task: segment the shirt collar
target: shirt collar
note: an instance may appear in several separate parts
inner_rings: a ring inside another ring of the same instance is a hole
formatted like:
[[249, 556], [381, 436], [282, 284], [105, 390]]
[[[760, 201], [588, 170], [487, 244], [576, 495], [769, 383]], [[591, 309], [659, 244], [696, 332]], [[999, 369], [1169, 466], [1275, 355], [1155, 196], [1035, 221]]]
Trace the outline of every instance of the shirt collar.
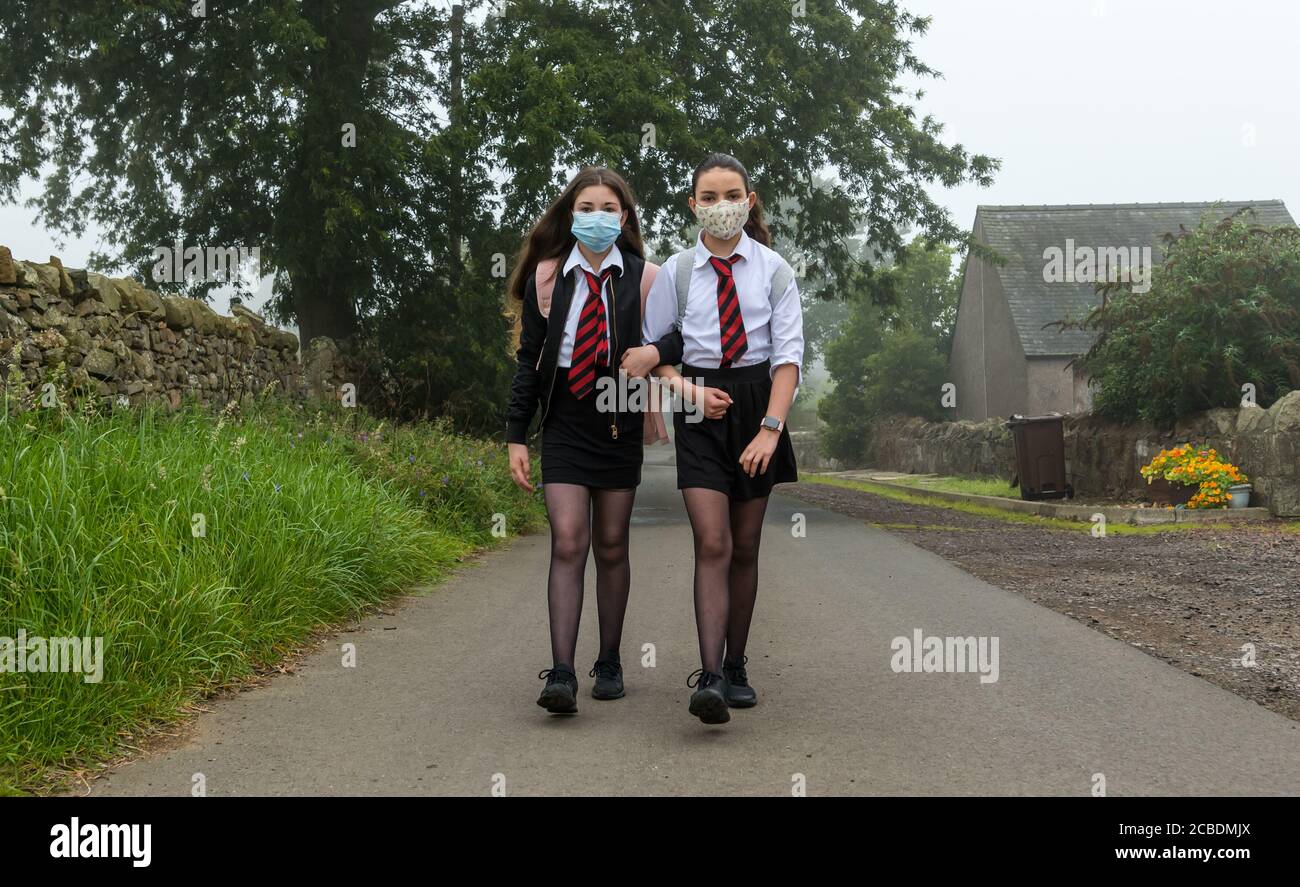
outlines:
[[[734, 254], [739, 255], [747, 262], [753, 258], [753, 241], [743, 229], [734, 250]], [[697, 236], [694, 258], [694, 267], [701, 267], [714, 255], [703, 243], [703, 230]]]
[[[575, 243], [563, 267], [562, 274], [567, 275], [577, 266], [593, 273], [599, 273], [598, 269], [593, 269], [582, 253], [577, 243]], [[605, 258], [600, 272], [607, 268], [617, 268], [620, 277], [624, 269], [623, 260], [618, 245], [614, 244]]]

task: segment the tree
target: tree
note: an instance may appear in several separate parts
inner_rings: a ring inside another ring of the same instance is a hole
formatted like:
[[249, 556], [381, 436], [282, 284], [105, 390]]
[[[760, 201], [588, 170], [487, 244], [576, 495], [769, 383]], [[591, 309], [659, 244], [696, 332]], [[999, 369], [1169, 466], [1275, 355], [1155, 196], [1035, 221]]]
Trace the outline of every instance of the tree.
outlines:
[[821, 444], [828, 455], [853, 465], [865, 459], [873, 421], [883, 416], [903, 414], [932, 419], [942, 418], [941, 387], [945, 380], [961, 280], [953, 272], [954, 250], [917, 238], [876, 279], [874, 285], [888, 288], [892, 294], [885, 306], [865, 292], [856, 294], [849, 319], [840, 335], [826, 347], [826, 364], [835, 388], [818, 403], [818, 414], [826, 424]]
[[689, 226], [686, 202], [693, 167], [709, 153], [724, 150], [745, 162], [767, 206], [794, 206], [793, 214], [774, 218], [773, 233], [789, 239], [806, 261], [808, 275], [823, 281], [828, 292], [846, 289], [871, 271], [847, 241], [865, 225], [877, 250], [900, 250], [904, 233], [912, 226], [939, 242], [959, 242], [965, 234], [926, 193], [927, 185], [989, 184], [998, 162], [942, 141], [942, 126], [930, 117], [918, 118], [899, 79], [936, 76], [912, 51], [911, 40], [925, 32], [929, 21], [901, 10], [896, 2], [871, 0], [794, 4], [781, 0], [738, 0], [727, 5], [698, 0], [518, 0], [500, 17], [489, 17], [482, 39], [491, 62], [470, 78], [466, 97], [484, 130], [495, 134], [492, 149], [509, 183], [503, 202], [503, 223], [520, 229], [539, 213], [567, 173], [581, 163], [604, 163], [624, 171], [638, 196], [647, 233], [661, 254], [667, 254]]
[[[0, 199], [13, 199], [26, 175], [43, 179], [38, 218], [57, 230], [80, 233], [92, 217], [106, 230], [111, 250], [91, 263], [102, 270], [129, 268], [146, 279], [155, 247], [174, 243], [256, 247], [275, 284], [274, 317], [297, 321], [304, 344], [317, 335], [365, 340], [381, 374], [399, 380], [408, 409], [465, 412], [490, 425], [500, 412], [509, 364], [500, 300], [505, 259], [565, 179], [583, 163], [603, 163], [625, 171], [639, 195], [651, 242], [664, 252], [684, 234], [690, 171], [710, 151], [730, 151], [745, 160], [768, 204], [797, 199], [795, 217], [774, 219], [776, 234], [788, 237], [827, 292], [845, 292], [871, 277], [872, 266], [857, 259], [846, 240], [865, 225], [883, 250], [899, 245], [900, 232], [915, 225], [936, 241], [956, 242], [963, 234], [925, 192], [929, 185], [988, 184], [997, 162], [943, 141], [939, 123], [916, 115], [900, 79], [935, 75], [911, 51], [928, 22], [880, 0], [849, 0], [793, 6], [785, 0], [741, 0], [728, 4], [672, 0], [470, 0], [462, 12], [419, 0], [137, 0], [129, 4], [89, 2], [72, 14], [61, 0], [8, 0], [0, 39]], [[834, 178], [823, 188], [816, 177], [829, 168]], [[185, 283], [154, 283], [179, 292]], [[466, 408], [467, 391], [482, 399]]]
[[1095, 386], [1094, 411], [1120, 421], [1143, 419], [1169, 426], [1184, 415], [1211, 408], [1238, 406], [1251, 384], [1256, 402], [1265, 408], [1290, 391], [1300, 389], [1300, 230], [1293, 226], [1265, 227], [1253, 223], [1245, 210], [1218, 222], [1208, 214], [1196, 228], [1164, 236], [1165, 261], [1153, 270], [1149, 292], [1133, 292], [1131, 283], [1117, 282], [1101, 285], [1102, 301], [1087, 319], [1070, 325], [1098, 331], [1097, 340], [1080, 362]]
[[449, 100], [449, 16], [432, 5], [379, 0], [194, 3], [189, 0], [90, 4], [72, 13], [58, 0], [12, 0], [0, 25], [0, 114], [6, 122], [0, 141], [0, 198], [13, 200], [22, 176], [44, 176], [44, 190], [35, 203], [40, 218], [56, 230], [81, 234], [92, 217], [100, 222], [114, 251], [92, 262], [106, 269], [128, 268], [163, 291], [208, 292], [220, 283], [152, 280], [153, 249], [181, 240], [185, 245], [257, 247], [263, 272], [275, 275], [275, 316], [298, 321], [304, 343], [319, 334], [344, 339], [357, 332], [359, 317], [398, 303], [409, 290], [426, 289], [453, 274], [460, 259], [451, 248], [457, 233], [496, 225], [480, 199], [490, 186], [472, 130], [444, 119]]

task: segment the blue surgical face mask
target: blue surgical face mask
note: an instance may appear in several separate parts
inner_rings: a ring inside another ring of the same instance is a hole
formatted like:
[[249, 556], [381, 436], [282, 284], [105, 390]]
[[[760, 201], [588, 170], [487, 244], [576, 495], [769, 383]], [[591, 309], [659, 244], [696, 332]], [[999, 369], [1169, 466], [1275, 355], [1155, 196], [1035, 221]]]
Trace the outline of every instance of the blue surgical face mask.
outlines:
[[602, 252], [609, 248], [618, 238], [622, 229], [621, 214], [607, 211], [593, 211], [591, 212], [574, 212], [571, 230], [577, 240], [595, 252]]

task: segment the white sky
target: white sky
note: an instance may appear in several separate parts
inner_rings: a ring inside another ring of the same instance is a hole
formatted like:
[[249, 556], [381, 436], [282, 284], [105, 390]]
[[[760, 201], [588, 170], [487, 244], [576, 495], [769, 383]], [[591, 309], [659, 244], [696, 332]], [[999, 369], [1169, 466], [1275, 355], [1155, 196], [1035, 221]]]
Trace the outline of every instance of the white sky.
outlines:
[[969, 229], [978, 204], [1120, 203], [1282, 199], [1295, 218], [1300, 209], [1300, 3], [1287, 0], [901, 0], [907, 10], [933, 18], [929, 33], [915, 45], [920, 58], [945, 76], [929, 82], [919, 108], [945, 124], [946, 141], [958, 141], [970, 151], [999, 157], [1004, 163], [991, 189], [959, 188], [939, 195], [958, 223]]
[[[1074, 203], [1283, 199], [1295, 217], [1300, 210], [1300, 3], [1293, 0], [957, 0], [901, 0], [905, 9], [934, 18], [928, 35], [917, 43], [918, 56], [945, 76], [926, 83], [920, 110], [945, 123], [945, 140], [959, 142], [971, 151], [1001, 158], [1004, 165], [991, 189], [968, 187], [935, 193], [962, 228], [971, 225], [977, 204]], [[0, 205], [0, 240], [19, 259], [42, 260], [55, 253], [70, 267], [84, 267], [99, 234], [93, 226], [85, 237], [60, 244], [53, 233], [33, 223], [31, 209]], [[213, 308], [228, 313], [225, 297], [216, 296]]]

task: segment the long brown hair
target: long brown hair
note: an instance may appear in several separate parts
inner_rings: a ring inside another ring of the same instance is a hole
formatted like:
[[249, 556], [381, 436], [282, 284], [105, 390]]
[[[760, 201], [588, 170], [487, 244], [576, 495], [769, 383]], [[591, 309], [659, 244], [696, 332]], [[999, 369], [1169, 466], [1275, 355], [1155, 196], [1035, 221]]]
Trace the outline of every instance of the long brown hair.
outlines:
[[[750, 176], [742, 163], [734, 156], [723, 153], [712, 153], [694, 169], [692, 181], [692, 196], [695, 196], [699, 178], [706, 171], [717, 168], [734, 171], [741, 175], [747, 196], [752, 190]], [[772, 240], [770, 232], [765, 222], [761, 198], [756, 196], [754, 205], [750, 209], [750, 213], [744, 229], [748, 236], [770, 248]]]
[[625, 180], [618, 174], [604, 167], [585, 167], [577, 173], [539, 220], [525, 239], [514, 264], [514, 269], [507, 283], [507, 293], [518, 300], [523, 300], [527, 283], [541, 261], [561, 258], [569, 253], [576, 241], [571, 231], [572, 216], [577, 194], [587, 187], [603, 185], [611, 188], [616, 194], [627, 216], [616, 243], [621, 251], [631, 253], [644, 260], [645, 252], [633, 193]]

